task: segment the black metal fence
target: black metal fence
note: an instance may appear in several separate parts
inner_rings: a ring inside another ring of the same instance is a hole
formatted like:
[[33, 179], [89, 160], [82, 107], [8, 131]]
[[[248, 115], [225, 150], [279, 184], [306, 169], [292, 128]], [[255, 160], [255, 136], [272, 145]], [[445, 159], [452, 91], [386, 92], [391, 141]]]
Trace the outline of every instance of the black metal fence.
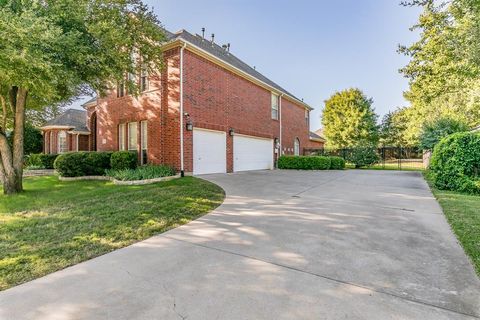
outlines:
[[[380, 160], [372, 167], [387, 169], [406, 170], [418, 169], [417, 170], [424, 169], [424, 156], [421, 149], [414, 147], [397, 147], [386, 146], [375, 149]], [[319, 155], [338, 156], [344, 158], [348, 163], [348, 155], [352, 153], [355, 150], [353, 148], [331, 149], [327, 148], [317, 149], [310, 149], [306, 148], [304, 151], [304, 155]]]

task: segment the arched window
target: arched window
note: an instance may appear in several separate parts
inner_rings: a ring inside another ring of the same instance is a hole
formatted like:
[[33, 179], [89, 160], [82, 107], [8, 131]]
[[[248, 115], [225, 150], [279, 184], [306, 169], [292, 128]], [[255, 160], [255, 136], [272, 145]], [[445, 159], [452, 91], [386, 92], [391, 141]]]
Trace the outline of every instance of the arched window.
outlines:
[[59, 131], [58, 134], [57, 138], [58, 140], [58, 153], [63, 153], [68, 151], [67, 142], [67, 135], [65, 131]]
[[298, 138], [295, 138], [294, 145], [294, 155], [300, 155], [300, 142]]

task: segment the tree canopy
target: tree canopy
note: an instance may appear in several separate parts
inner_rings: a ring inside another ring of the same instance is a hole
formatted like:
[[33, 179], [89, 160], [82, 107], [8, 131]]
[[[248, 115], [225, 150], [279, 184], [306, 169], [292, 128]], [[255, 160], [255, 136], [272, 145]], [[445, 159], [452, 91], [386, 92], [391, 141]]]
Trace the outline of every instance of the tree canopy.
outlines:
[[422, 6], [423, 10], [416, 25], [411, 28], [420, 32], [420, 40], [408, 46], [400, 46], [399, 52], [410, 57], [410, 62], [399, 71], [409, 79], [409, 88], [404, 95], [411, 105], [406, 112], [408, 124], [405, 135], [410, 143], [418, 143], [424, 125], [437, 119], [448, 118], [463, 122], [470, 126], [474, 126], [480, 124], [480, 2], [475, 0], [454, 0], [446, 1], [424, 0], [416, 0], [402, 3], [406, 5]]
[[[52, 1], [30, 0], [0, 0], [0, 103], [3, 118], [0, 125], [0, 177], [4, 185], [4, 192], [17, 192], [22, 189], [21, 182], [23, 159], [23, 140], [25, 117], [36, 115], [32, 110], [43, 110], [47, 107], [69, 101], [82, 94], [95, 92], [102, 93], [116, 82], [125, 81], [132, 91], [136, 89], [134, 77], [126, 76], [138, 74], [141, 68], [151, 71], [160, 69], [162, 62], [161, 44], [166, 38], [157, 18], [148, 7], [139, 0], [60, 0]], [[6, 137], [9, 128], [13, 133], [13, 148], [9, 147]]]
[[371, 98], [367, 98], [361, 90], [352, 88], [335, 93], [329, 99], [325, 101], [325, 106], [322, 117], [323, 132], [327, 141], [327, 146], [334, 148], [344, 148], [356, 146], [369, 146], [377, 144], [379, 138], [378, 134], [377, 117], [372, 106], [373, 101]]

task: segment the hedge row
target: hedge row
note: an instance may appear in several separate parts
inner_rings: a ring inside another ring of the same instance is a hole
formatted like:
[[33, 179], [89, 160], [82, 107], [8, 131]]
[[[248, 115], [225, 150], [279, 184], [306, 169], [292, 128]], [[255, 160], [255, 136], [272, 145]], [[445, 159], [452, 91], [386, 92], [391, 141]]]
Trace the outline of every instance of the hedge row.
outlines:
[[105, 175], [107, 170], [112, 169], [118, 170], [129, 169], [134, 169], [137, 165], [137, 156], [136, 152], [124, 151], [119, 151], [117, 152], [77, 152], [65, 153], [58, 156], [54, 163], [54, 167], [61, 176], [67, 177], [92, 176]]
[[39, 153], [41, 154], [31, 154], [25, 157], [25, 165], [27, 168], [40, 169], [53, 169], [54, 167], [54, 162], [58, 155], [56, 154], [43, 154]]
[[429, 171], [435, 186], [440, 189], [453, 190], [473, 194], [480, 194], [480, 133], [465, 132], [453, 134], [442, 139], [434, 148], [429, 167]]
[[345, 162], [343, 158], [339, 157], [312, 156], [311, 156], [281, 156], [278, 160], [278, 168], [281, 169], [313, 170], [325, 170], [332, 169], [339, 170], [345, 168]]

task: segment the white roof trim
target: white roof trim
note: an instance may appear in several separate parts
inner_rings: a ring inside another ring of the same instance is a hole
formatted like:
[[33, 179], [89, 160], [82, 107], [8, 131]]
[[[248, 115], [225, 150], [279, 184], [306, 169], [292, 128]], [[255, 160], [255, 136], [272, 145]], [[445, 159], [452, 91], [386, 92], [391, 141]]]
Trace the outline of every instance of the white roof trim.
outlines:
[[45, 126], [39, 128], [41, 129], [45, 129], [43, 130], [50, 129], [70, 129], [74, 128], [73, 126], [57, 125], [49, 125]]

